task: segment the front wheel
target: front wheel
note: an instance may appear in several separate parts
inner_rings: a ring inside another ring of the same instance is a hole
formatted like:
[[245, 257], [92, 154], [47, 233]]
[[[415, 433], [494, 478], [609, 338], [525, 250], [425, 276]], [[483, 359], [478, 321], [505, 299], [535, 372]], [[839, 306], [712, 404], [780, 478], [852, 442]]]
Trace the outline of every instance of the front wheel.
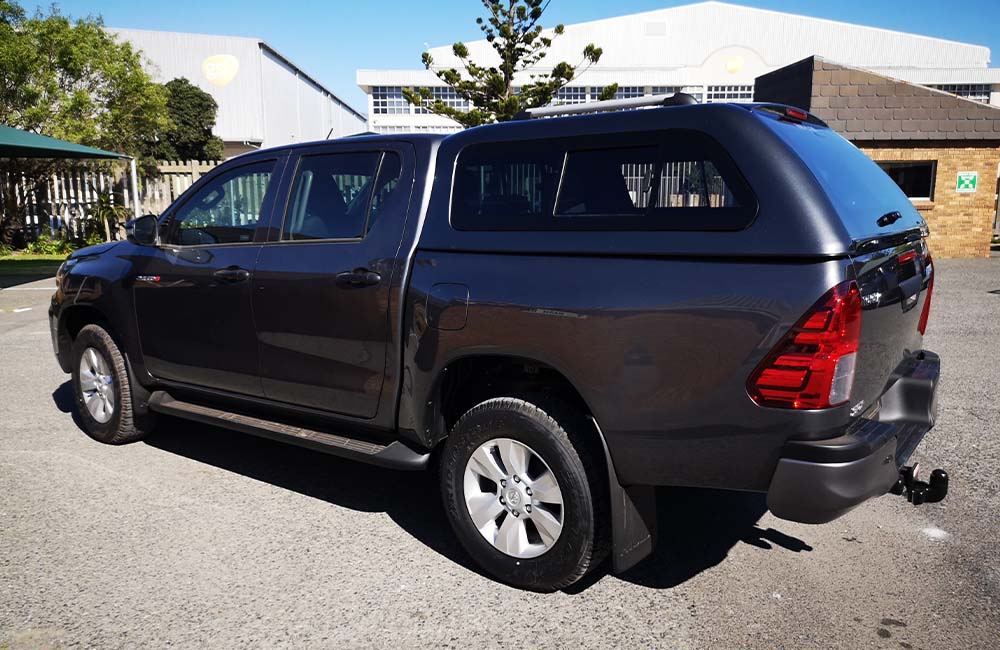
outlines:
[[445, 507], [453, 528], [465, 548], [484, 569], [504, 582], [544, 592], [571, 586], [604, 558], [608, 550], [603, 465], [584, 429], [586, 421], [575, 413], [556, 404], [539, 405], [517, 398], [494, 398], [477, 405], [459, 419], [448, 438], [442, 455], [441, 478]]
[[107, 331], [98, 325], [88, 325], [80, 330], [73, 344], [72, 356], [73, 360], [72, 374], [78, 414], [87, 434], [98, 441], [110, 444], [123, 444], [139, 440], [151, 430], [153, 423], [153, 414], [141, 416], [134, 411], [131, 387], [124, 359], [116, 343]]

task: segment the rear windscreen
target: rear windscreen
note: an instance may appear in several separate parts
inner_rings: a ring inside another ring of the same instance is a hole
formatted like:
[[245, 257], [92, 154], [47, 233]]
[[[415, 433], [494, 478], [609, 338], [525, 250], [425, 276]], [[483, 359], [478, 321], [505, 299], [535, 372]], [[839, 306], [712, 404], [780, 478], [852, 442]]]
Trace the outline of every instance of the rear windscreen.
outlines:
[[[924, 222], [900, 187], [874, 162], [855, 146], [832, 130], [827, 128], [781, 120], [767, 116], [761, 116], [775, 133], [796, 152], [817, 179], [832, 203], [852, 239], [860, 240], [873, 236], [919, 227]], [[904, 217], [887, 227], [881, 227], [876, 223], [880, 216], [895, 211], [901, 213]]]

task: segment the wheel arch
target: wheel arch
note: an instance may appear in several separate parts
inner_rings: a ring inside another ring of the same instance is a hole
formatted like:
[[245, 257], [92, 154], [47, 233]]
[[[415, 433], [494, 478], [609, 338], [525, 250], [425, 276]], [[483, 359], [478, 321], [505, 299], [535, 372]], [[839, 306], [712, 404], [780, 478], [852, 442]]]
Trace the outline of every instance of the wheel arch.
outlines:
[[136, 412], [143, 415], [147, 413], [147, 402], [150, 392], [139, 380], [127, 346], [123, 337], [126, 333], [118, 331], [112, 318], [103, 310], [91, 303], [80, 303], [65, 306], [59, 314], [56, 336], [57, 346], [57, 358], [61, 368], [67, 373], [72, 372], [72, 348], [78, 334], [87, 325], [98, 325], [105, 329], [117, 345], [125, 363], [132, 393], [136, 398], [134, 406]]
[[90, 303], [67, 305], [60, 310], [57, 323], [56, 336], [57, 358], [63, 371], [67, 373], [71, 372], [71, 354], [72, 346], [80, 330], [90, 324], [98, 324], [103, 326], [114, 336], [109, 317], [102, 311]]
[[582, 394], [564, 372], [550, 364], [530, 357], [508, 354], [467, 354], [453, 359], [438, 371], [425, 402], [424, 434], [428, 443], [433, 447], [442, 441], [460, 417], [473, 406], [491, 398], [505, 396], [521, 397], [540, 394], [557, 399], [568, 406], [579, 409], [586, 416], [593, 417], [593, 411]]
[[615, 573], [624, 572], [649, 555], [654, 548], [657, 528], [655, 490], [652, 486], [622, 486], [603, 432], [596, 416], [581, 393], [564, 373], [552, 365], [526, 357], [513, 355], [475, 354], [453, 359], [440, 370], [424, 403], [426, 410], [424, 420], [430, 445], [434, 447], [446, 438], [452, 426], [466, 411], [485, 400], [503, 396], [522, 397], [530, 401], [540, 395], [555, 398], [568, 407], [580, 409], [591, 425], [582, 432], [598, 457], [603, 458], [607, 481], [612, 542], [612, 568]]

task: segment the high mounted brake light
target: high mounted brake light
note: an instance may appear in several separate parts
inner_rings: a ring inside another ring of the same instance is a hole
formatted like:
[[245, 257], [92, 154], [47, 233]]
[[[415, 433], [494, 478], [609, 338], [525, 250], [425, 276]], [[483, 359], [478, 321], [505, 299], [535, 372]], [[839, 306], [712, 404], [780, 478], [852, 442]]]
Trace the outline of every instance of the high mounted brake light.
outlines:
[[785, 111], [785, 115], [790, 118], [802, 121], [808, 121], [809, 117], [808, 113], [794, 108], [788, 107]]
[[859, 346], [862, 308], [858, 284], [852, 280], [835, 286], [810, 308], [768, 354], [748, 378], [748, 391], [752, 399], [761, 406], [798, 409], [821, 409], [842, 404], [849, 400], [854, 379], [857, 350]]

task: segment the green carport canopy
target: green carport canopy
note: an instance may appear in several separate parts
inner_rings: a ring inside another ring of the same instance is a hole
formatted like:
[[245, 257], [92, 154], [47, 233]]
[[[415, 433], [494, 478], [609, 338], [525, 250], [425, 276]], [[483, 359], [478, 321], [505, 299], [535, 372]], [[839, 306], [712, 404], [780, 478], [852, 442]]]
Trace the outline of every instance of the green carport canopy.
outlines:
[[138, 188], [134, 157], [102, 150], [50, 137], [0, 125], [0, 158], [42, 158], [65, 159], [131, 159], [131, 179], [134, 216], [139, 215]]
[[131, 157], [124, 155], [110, 152], [65, 141], [5, 126], [0, 126], [0, 158], [63, 158], [86, 159], [126, 159]]

